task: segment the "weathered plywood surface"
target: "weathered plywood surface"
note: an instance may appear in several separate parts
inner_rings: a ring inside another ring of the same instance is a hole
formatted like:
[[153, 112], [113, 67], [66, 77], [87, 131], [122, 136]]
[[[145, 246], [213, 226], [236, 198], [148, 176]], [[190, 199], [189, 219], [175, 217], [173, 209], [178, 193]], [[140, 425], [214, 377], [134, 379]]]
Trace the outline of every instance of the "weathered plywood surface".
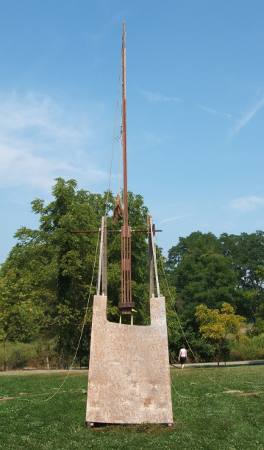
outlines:
[[171, 394], [165, 304], [164, 297], [150, 299], [151, 326], [133, 326], [115, 323], [107, 321], [106, 314], [107, 296], [94, 296], [90, 359], [86, 421], [96, 423], [166, 423], [173, 423], [171, 400]]

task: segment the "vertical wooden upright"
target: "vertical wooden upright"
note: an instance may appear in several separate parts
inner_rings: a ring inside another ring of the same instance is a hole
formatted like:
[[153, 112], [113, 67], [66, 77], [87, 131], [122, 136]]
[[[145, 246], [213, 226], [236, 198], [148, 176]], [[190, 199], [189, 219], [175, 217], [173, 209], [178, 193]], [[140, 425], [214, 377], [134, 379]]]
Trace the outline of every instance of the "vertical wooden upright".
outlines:
[[[148, 223], [150, 270], [150, 325], [132, 325], [110, 322], [107, 318], [107, 276], [106, 217], [102, 218], [97, 293], [94, 297], [92, 322], [86, 419], [87, 424], [91, 426], [98, 424], [128, 424], [159, 423], [171, 425], [173, 421], [171, 394], [166, 315], [165, 298], [160, 294], [154, 238], [155, 231], [150, 216]], [[121, 295], [119, 305], [121, 314], [129, 314], [133, 319], [133, 305], [131, 290], [131, 229], [129, 225], [128, 213], [126, 125], [126, 30], [123, 24], [122, 43], [122, 140], [123, 162], [123, 222], [121, 230]]]
[[131, 278], [131, 229], [128, 222], [128, 191], [127, 184], [128, 186], [127, 175], [127, 150], [126, 127], [126, 33], [125, 24], [123, 24], [122, 41], [122, 145], [123, 167], [123, 224], [121, 228], [121, 296], [119, 304], [119, 307], [121, 314], [131, 314], [134, 304], [132, 301]]
[[150, 216], [148, 216], [148, 237], [149, 257], [149, 297], [152, 298], [155, 294], [154, 274], [154, 261], [153, 257], [152, 238], [151, 230], [152, 224], [150, 218]]
[[102, 291], [103, 295], [107, 296], [107, 216], [104, 217], [103, 230], [103, 247], [102, 252], [103, 250], [102, 257]]

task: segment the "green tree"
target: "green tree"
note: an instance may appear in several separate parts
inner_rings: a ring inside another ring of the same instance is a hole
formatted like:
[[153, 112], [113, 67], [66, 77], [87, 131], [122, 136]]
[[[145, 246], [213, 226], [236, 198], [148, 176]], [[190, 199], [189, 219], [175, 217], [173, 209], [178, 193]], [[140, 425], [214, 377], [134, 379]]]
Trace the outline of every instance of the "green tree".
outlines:
[[200, 232], [196, 232], [185, 238], [180, 238], [179, 243], [170, 249], [168, 257], [167, 269], [169, 274], [171, 284], [175, 287], [178, 295], [177, 304], [178, 309], [184, 321], [191, 321], [193, 327], [195, 328], [194, 314], [196, 305], [203, 303], [209, 307], [216, 307], [220, 305], [223, 298], [227, 299], [230, 303], [234, 303], [235, 291], [235, 282], [236, 280], [232, 265], [231, 259], [223, 255], [220, 244], [217, 238], [211, 233], [204, 234]]
[[[108, 315], [111, 320], [117, 320], [120, 284], [120, 224], [114, 224], [111, 215], [115, 201], [111, 192], [101, 195], [78, 189], [75, 179], [66, 181], [59, 178], [53, 188], [51, 202], [46, 205], [42, 199], [37, 199], [32, 202], [32, 210], [39, 218], [39, 229], [31, 230], [23, 227], [15, 233], [18, 241], [1, 269], [0, 278], [2, 282], [0, 296], [4, 297], [8, 310], [13, 304], [16, 308], [24, 302], [29, 306], [29, 302], [41, 311], [42, 319], [37, 321], [38, 331], [30, 336], [20, 333], [22, 320], [14, 320], [14, 337], [21, 340], [31, 339], [37, 334], [43, 339], [55, 338], [62, 361], [68, 365], [78, 341], [92, 274], [101, 216], [109, 212], [108, 228], [117, 232], [109, 234], [108, 251], [108, 268], [109, 288]], [[144, 323], [147, 319], [146, 285], [147, 281], [147, 244], [145, 235], [136, 233], [132, 240], [133, 293], [138, 313], [135, 322]], [[147, 210], [141, 196], [129, 193], [129, 211], [131, 224], [133, 228], [146, 226]], [[79, 353], [80, 360], [88, 354], [91, 319], [91, 306], [88, 313], [86, 326]], [[76, 231], [87, 231], [87, 233], [76, 233]]]
[[240, 235], [234, 235], [222, 234], [219, 239], [223, 254], [231, 259], [234, 272], [236, 279], [236, 294], [235, 303], [238, 312], [249, 319], [251, 322], [255, 322], [256, 316], [261, 309], [264, 302], [264, 231], [257, 231], [251, 234], [243, 233]]
[[245, 321], [244, 317], [235, 314], [234, 308], [229, 303], [223, 303], [221, 308], [214, 308], [212, 309], [203, 304], [197, 306], [195, 315], [199, 325], [199, 330], [202, 336], [207, 340], [216, 344], [216, 355], [218, 363], [222, 359], [227, 357], [229, 350], [229, 344], [230, 340], [239, 338], [242, 327]]
[[15, 272], [10, 269], [5, 277], [0, 277], [0, 342], [2, 342], [4, 353], [4, 371], [6, 368], [6, 345], [7, 341], [16, 341], [29, 342], [30, 340], [38, 335], [43, 317], [43, 312], [40, 306], [34, 303], [33, 295], [28, 294], [24, 283], [17, 282]]

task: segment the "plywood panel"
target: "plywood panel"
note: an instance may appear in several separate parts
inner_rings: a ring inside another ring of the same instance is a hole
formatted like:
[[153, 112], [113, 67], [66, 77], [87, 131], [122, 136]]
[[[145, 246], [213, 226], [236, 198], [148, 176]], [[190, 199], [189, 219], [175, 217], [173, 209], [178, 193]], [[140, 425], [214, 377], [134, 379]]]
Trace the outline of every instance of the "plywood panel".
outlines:
[[173, 423], [172, 413], [167, 331], [165, 305], [164, 297], [150, 299], [151, 325], [147, 326], [128, 325], [109, 322], [106, 317], [107, 296], [94, 296], [89, 372], [88, 393], [86, 421], [90, 423], [117, 423], [124, 424], [155, 423]]

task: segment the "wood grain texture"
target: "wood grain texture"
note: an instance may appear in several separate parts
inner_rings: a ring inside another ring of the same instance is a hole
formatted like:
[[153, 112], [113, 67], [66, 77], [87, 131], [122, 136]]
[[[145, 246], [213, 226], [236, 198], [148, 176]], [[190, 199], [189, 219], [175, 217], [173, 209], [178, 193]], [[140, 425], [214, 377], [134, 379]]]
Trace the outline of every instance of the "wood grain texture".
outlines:
[[173, 423], [172, 412], [167, 333], [165, 303], [164, 297], [150, 299], [151, 326], [128, 325], [109, 322], [106, 317], [107, 296], [94, 296], [91, 343], [86, 421], [91, 423], [112, 423], [129, 424], [152, 423]]

